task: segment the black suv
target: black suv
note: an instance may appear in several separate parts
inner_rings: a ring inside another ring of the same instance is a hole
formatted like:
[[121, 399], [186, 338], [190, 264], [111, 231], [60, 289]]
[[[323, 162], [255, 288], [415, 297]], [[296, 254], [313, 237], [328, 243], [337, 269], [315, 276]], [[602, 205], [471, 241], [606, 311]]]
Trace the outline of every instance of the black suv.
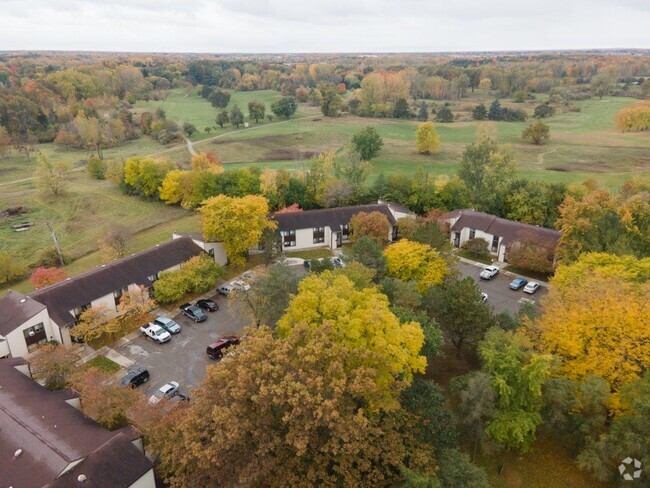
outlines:
[[129, 371], [121, 380], [121, 386], [125, 387], [128, 386], [134, 388], [144, 383], [148, 382], [150, 376], [149, 371], [143, 367], [139, 367]]

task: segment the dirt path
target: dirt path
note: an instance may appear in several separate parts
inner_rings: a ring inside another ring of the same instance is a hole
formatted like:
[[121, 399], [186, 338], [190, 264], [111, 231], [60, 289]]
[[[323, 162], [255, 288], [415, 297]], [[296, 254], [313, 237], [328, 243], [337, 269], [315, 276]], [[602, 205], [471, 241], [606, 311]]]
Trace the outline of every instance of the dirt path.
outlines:
[[557, 149], [554, 148], [549, 151], [541, 153], [538, 156], [537, 166], [542, 166], [544, 163], [544, 156], [547, 155], [554, 153]]
[[193, 144], [191, 140], [185, 136], [183, 136], [184, 139], [187, 145], [187, 148], [190, 154], [193, 156], [197, 154], [193, 146]]

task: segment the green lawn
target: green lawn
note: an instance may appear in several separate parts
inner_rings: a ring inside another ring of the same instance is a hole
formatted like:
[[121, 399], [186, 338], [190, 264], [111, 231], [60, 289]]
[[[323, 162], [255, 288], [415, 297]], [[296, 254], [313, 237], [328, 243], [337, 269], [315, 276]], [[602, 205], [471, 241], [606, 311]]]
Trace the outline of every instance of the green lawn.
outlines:
[[88, 368], [96, 368], [104, 372], [110, 373], [114, 373], [120, 370], [120, 365], [108, 358], [104, 356], [97, 356], [84, 364]]
[[[72, 264], [67, 268], [72, 275], [103, 263], [96, 242], [111, 223], [119, 223], [129, 228], [134, 235], [129, 251], [136, 251], [170, 238], [172, 230], [197, 231], [199, 220], [196, 215], [178, 208], [123, 195], [110, 182], [91, 180], [82, 168], [90, 152], [43, 143], [37, 149], [54, 161], [67, 161], [77, 170], [69, 176], [69, 190], [59, 198], [44, 195], [35, 189], [32, 177], [36, 162], [14, 152], [0, 160], [0, 210], [19, 205], [27, 207], [29, 214], [0, 220], [0, 250], [14, 250], [25, 263], [34, 265], [42, 251], [53, 247], [45, 222], [53, 225], [65, 255]], [[458, 121], [450, 124], [436, 124], [442, 142], [438, 152], [427, 157], [415, 152], [414, 136], [419, 122], [413, 121], [345, 116], [334, 118], [323, 117], [317, 107], [301, 104], [296, 117], [237, 128], [229, 126], [201, 135], [195, 143], [196, 151], [215, 151], [229, 169], [250, 166], [292, 169], [306, 169], [311, 155], [330, 148], [341, 152], [355, 132], [366, 126], [374, 126], [383, 138], [384, 146], [373, 164], [372, 181], [379, 174], [411, 174], [421, 168], [434, 175], [452, 175], [456, 172], [464, 147], [474, 140], [478, 123], [470, 120], [470, 110], [475, 103], [492, 101], [477, 93], [475, 98], [450, 103], [453, 111], [459, 115]], [[521, 143], [520, 134], [526, 123], [493, 123], [500, 141], [511, 145], [520, 176], [546, 182], [571, 182], [593, 179], [610, 188], [618, 188], [627, 178], [650, 173], [650, 133], [621, 133], [614, 129], [612, 121], [616, 112], [634, 100], [607, 97], [575, 102], [582, 112], [564, 112], [545, 120], [551, 126], [551, 142], [543, 147]], [[154, 110], [159, 106], [165, 109], [169, 117], [181, 123], [188, 120], [201, 128], [212, 124], [217, 110], [193, 91], [188, 94], [179, 89], [172, 91], [165, 101], [138, 102], [136, 109]], [[189, 163], [190, 156], [184, 143], [165, 147], [145, 137], [105, 151], [106, 159], [123, 159], [131, 156], [146, 155], [169, 158], [182, 167]], [[246, 109], [251, 99], [261, 100], [268, 106], [282, 95], [275, 91], [235, 92], [230, 102]], [[12, 232], [11, 224], [25, 220], [32, 221], [36, 225], [23, 233]], [[505, 99], [503, 105], [522, 107], [531, 114], [538, 100], [516, 105]], [[27, 292], [31, 285], [24, 282], [11, 285]]]

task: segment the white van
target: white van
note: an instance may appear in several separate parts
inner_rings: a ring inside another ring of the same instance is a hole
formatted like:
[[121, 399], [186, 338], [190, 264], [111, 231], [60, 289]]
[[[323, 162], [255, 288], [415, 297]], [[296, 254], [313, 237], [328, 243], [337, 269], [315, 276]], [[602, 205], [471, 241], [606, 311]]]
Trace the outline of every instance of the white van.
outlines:
[[229, 296], [233, 291], [234, 290], [234, 286], [232, 284], [228, 283], [219, 286], [216, 291], [220, 294], [225, 296]]

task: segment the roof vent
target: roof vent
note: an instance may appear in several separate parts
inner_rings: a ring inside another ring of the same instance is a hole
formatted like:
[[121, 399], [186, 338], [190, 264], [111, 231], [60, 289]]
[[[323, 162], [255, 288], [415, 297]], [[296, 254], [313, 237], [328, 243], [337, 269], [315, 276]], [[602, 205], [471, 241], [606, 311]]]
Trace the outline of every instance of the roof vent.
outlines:
[[14, 458], [16, 458], [20, 456], [22, 454], [23, 450], [19, 448], [19, 449], [16, 450], [14, 454]]
[[103, 268], [107, 265], [104, 264], [102, 264], [101, 267]]
[[87, 480], [87, 476], [83, 474], [80, 474], [77, 478], [78, 481], [82, 483], [86, 481]]
[[24, 298], [20, 300], [20, 303], [25, 303], [26, 301], [26, 299]]

